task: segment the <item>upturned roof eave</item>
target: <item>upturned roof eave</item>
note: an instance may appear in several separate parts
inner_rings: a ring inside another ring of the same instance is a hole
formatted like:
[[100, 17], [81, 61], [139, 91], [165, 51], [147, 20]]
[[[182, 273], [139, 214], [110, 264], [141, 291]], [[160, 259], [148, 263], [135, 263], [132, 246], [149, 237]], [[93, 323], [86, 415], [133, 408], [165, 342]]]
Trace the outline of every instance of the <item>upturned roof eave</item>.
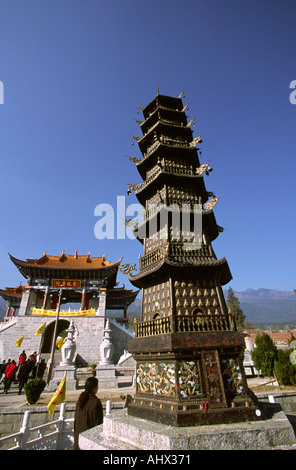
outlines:
[[130, 274], [129, 279], [132, 284], [137, 287], [145, 287], [148, 279], [153, 277], [163, 269], [164, 269], [167, 273], [169, 269], [176, 269], [180, 272], [180, 269], [184, 269], [188, 272], [189, 269], [198, 270], [219, 270], [220, 280], [219, 279], [220, 285], [224, 285], [230, 282], [232, 278], [232, 275], [229, 268], [228, 263], [225, 257], [224, 257], [219, 260], [215, 259], [211, 263], [205, 264], [206, 263], [188, 265], [188, 260], [186, 263], [174, 262], [166, 258], [149, 266], [149, 267], [144, 269], [135, 275]]
[[76, 268], [72, 266], [49, 266], [46, 264], [31, 264], [26, 261], [18, 259], [9, 254], [10, 260], [18, 267], [35, 270], [39, 269], [40, 270], [53, 270], [84, 271], [106, 271], [111, 270], [114, 268], [118, 268], [123, 258], [115, 262], [105, 266], [97, 267], [91, 267], [93, 266], [85, 267], [81, 266]]

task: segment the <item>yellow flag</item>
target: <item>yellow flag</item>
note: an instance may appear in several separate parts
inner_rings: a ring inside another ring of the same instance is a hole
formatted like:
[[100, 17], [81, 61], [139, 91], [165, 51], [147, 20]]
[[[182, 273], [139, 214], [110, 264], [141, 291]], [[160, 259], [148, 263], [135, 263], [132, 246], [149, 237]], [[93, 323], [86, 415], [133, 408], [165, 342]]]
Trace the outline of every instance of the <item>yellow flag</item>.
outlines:
[[66, 340], [66, 338], [62, 338], [62, 337], [57, 341], [56, 346], [58, 347], [59, 351]]
[[24, 336], [20, 337], [20, 338], [16, 340], [16, 347], [20, 347], [24, 338]]
[[54, 413], [56, 405], [60, 404], [61, 403], [65, 400], [66, 390], [66, 374], [65, 374], [57, 389], [48, 405], [47, 404], [47, 409], [50, 416], [52, 416]]
[[45, 327], [46, 323], [43, 323], [40, 327], [39, 326], [35, 332], [35, 336], [41, 334], [43, 334], [45, 330]]

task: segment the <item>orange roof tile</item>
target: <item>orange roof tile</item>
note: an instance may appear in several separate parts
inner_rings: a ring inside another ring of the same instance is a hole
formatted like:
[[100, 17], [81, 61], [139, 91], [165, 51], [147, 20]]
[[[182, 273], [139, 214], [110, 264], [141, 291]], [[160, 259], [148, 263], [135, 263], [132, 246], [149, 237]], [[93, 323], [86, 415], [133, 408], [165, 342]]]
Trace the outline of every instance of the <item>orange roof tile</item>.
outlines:
[[[288, 343], [291, 338], [291, 335], [296, 336], [296, 335], [295, 331], [285, 331], [279, 332], [281, 331], [277, 332], [263, 332], [270, 336], [274, 343], [283, 342]], [[253, 343], [255, 342], [255, 337], [256, 339], [257, 334], [262, 334], [259, 332], [255, 332], [257, 333], [252, 333], [248, 336], [250, 336]]]
[[0, 295], [4, 295], [14, 297], [21, 297], [26, 287], [20, 284], [19, 282], [19, 286], [15, 288], [7, 287], [4, 288], [6, 289], [0, 289]]
[[43, 256], [37, 259], [32, 259], [20, 260], [9, 255], [14, 264], [19, 265], [30, 267], [42, 268], [83, 269], [100, 269], [107, 268], [115, 266], [119, 264], [121, 260], [113, 263], [105, 260], [105, 255], [98, 257], [91, 257], [89, 252], [87, 255], [78, 255], [77, 250], [74, 255], [65, 254], [64, 250], [60, 256], [47, 255], [45, 251]]

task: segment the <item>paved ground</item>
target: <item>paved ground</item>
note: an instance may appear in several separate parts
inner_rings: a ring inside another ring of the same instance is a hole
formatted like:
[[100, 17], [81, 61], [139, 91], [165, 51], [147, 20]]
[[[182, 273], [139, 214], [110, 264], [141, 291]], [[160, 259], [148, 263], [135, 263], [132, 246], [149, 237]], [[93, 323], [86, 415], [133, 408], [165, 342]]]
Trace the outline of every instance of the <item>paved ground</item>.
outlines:
[[[7, 394], [3, 394], [3, 384], [0, 384], [0, 411], [6, 408], [16, 407], [17, 408], [32, 406], [27, 404], [25, 393], [22, 391], [21, 395], [18, 395], [18, 385], [13, 383]], [[103, 401], [108, 400], [119, 402], [125, 399], [120, 397], [121, 395], [125, 396], [128, 394], [133, 395], [135, 392], [135, 387], [130, 386], [129, 378], [119, 377], [119, 387], [115, 389], [111, 389], [107, 391], [98, 390], [97, 396]], [[66, 396], [65, 403], [76, 403], [78, 397], [83, 390], [83, 383], [81, 383], [81, 388], [77, 390], [66, 390]], [[48, 391], [45, 389], [35, 406], [46, 406], [51, 399], [54, 393], [53, 391]]]

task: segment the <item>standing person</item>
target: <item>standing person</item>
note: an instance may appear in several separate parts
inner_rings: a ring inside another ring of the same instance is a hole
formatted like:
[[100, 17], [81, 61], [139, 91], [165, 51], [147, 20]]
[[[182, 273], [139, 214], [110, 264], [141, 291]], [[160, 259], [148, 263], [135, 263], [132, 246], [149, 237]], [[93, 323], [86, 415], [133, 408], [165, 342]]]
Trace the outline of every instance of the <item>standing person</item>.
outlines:
[[0, 384], [4, 378], [5, 374], [4, 376], [5, 369], [7, 365], [6, 364], [4, 359], [0, 367]]
[[19, 373], [22, 365], [23, 365], [26, 360], [27, 356], [26, 355], [25, 350], [23, 350], [19, 357], [18, 367], [17, 376], [17, 381], [18, 379]]
[[27, 383], [30, 371], [30, 363], [29, 365], [28, 361], [25, 361], [20, 367], [18, 375], [19, 386], [19, 390], [18, 394], [20, 395], [23, 388], [26, 383]]
[[19, 357], [19, 366], [23, 365], [26, 360], [27, 356], [26, 355], [25, 350], [23, 350]]
[[[29, 371], [29, 375], [33, 372], [34, 366], [35, 364], [33, 360], [29, 357], [27, 361], [25, 362], [27, 362], [27, 366]], [[32, 373], [31, 378], [34, 378]]]
[[42, 359], [40, 363], [38, 364], [36, 378], [38, 378], [42, 379], [45, 371], [46, 367], [45, 359]]
[[96, 395], [98, 388], [98, 379], [95, 377], [89, 377], [85, 383], [85, 390], [80, 395], [76, 404], [75, 412], [74, 427], [74, 450], [79, 450], [78, 440], [80, 433], [93, 427], [103, 423], [103, 412], [102, 405], [100, 399]]
[[11, 384], [14, 379], [17, 370], [17, 366], [15, 361], [13, 359], [10, 364], [6, 367], [5, 372], [4, 392], [5, 393], [7, 393], [10, 388]]
[[35, 351], [31, 353], [28, 359], [30, 360], [32, 374], [32, 378], [35, 378], [36, 374], [37, 365], [36, 363], [37, 355], [36, 351]]

